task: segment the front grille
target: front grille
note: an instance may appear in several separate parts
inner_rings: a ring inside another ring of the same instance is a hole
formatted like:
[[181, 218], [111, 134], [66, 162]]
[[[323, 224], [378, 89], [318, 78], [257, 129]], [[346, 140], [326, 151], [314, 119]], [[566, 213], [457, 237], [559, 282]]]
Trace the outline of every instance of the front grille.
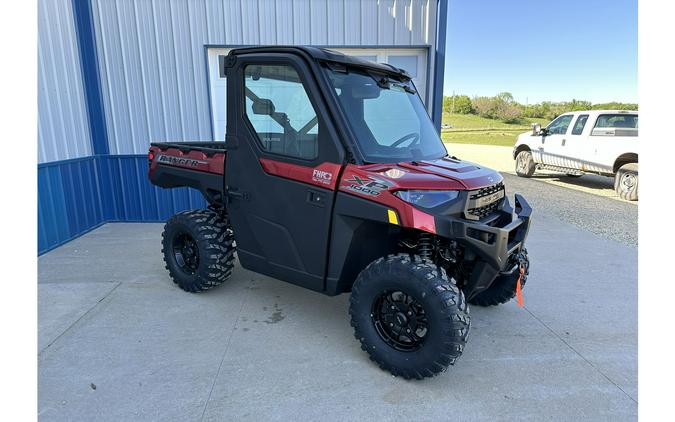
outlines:
[[[504, 197], [504, 186], [502, 182], [473, 191], [470, 192], [469, 199], [465, 213], [465, 218], [473, 220], [478, 220], [491, 214], [498, 209], [502, 202]], [[482, 203], [481, 199], [493, 195], [496, 197], [487, 203]]]

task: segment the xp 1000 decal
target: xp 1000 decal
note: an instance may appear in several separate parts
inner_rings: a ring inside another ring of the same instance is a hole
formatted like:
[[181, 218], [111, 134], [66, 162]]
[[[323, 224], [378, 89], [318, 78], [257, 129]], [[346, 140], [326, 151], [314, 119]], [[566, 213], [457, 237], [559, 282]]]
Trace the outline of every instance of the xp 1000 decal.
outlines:
[[346, 188], [352, 191], [371, 196], [376, 196], [380, 195], [381, 191], [386, 190], [393, 184], [385, 180], [377, 179], [365, 176], [352, 175], [346, 182], [350, 184]]

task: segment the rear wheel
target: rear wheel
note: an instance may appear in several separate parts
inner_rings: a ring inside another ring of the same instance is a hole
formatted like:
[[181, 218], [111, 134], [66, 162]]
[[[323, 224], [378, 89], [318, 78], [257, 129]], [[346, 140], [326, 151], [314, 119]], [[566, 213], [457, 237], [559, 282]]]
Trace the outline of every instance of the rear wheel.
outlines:
[[463, 294], [447, 276], [444, 270], [418, 256], [400, 254], [378, 259], [367, 266], [359, 275], [353, 287], [350, 302], [351, 324], [354, 328], [356, 338], [361, 342], [361, 346], [381, 368], [405, 379], [431, 377], [445, 370], [459, 358], [466, 343], [470, 325], [469, 310]]
[[220, 285], [230, 277], [234, 267], [235, 251], [233, 234], [222, 217], [216, 212], [209, 210], [193, 210], [179, 213], [171, 217], [166, 223], [162, 237], [162, 251], [167, 270], [175, 283], [182, 289], [189, 292], [200, 292]]
[[534, 162], [531, 152], [528, 150], [519, 152], [516, 158], [516, 165], [515, 169], [518, 176], [523, 177], [531, 177], [534, 173], [536, 169], [536, 165]]
[[638, 163], [629, 163], [620, 167], [615, 176], [614, 187], [617, 194], [622, 199], [630, 201], [634, 201], [638, 200]]

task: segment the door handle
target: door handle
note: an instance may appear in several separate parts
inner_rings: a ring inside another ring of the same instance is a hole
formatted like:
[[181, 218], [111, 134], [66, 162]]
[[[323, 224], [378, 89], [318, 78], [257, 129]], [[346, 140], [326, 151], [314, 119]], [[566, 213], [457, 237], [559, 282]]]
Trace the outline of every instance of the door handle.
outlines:
[[326, 197], [324, 193], [313, 190], [308, 190], [307, 195], [306, 201], [310, 204], [314, 206], [321, 207], [325, 207], [326, 199]]
[[566, 141], [567, 140], [563, 138], [562, 141], [562, 146], [565, 146]]
[[234, 191], [229, 188], [227, 188], [226, 193], [227, 198], [228, 196], [228, 201], [232, 199], [240, 199], [248, 201], [251, 197], [250, 193], [246, 191]]

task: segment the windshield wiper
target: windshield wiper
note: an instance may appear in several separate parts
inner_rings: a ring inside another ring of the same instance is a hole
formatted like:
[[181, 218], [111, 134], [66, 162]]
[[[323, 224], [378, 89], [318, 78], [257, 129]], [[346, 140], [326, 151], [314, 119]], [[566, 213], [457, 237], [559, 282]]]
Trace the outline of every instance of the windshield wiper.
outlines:
[[407, 85], [394, 83], [393, 86], [403, 89], [406, 92], [411, 94], [415, 94], [418, 92]]
[[387, 76], [383, 75], [375, 74], [368, 72], [369, 76], [376, 82], [379, 87], [385, 89], [389, 89], [393, 86], [402, 89], [406, 92], [411, 94], [415, 94], [418, 92], [413, 89], [406, 84], [396, 82], [392, 82], [392, 80]]

